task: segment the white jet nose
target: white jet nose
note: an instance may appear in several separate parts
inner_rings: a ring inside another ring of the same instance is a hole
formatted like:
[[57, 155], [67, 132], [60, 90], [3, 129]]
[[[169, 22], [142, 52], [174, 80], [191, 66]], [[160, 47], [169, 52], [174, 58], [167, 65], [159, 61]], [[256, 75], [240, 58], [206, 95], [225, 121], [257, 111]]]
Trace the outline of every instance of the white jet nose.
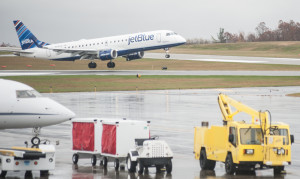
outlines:
[[184, 43], [182, 44], [186, 43], [186, 39], [179, 35], [178, 34], [177, 40], [178, 38], [179, 43]]

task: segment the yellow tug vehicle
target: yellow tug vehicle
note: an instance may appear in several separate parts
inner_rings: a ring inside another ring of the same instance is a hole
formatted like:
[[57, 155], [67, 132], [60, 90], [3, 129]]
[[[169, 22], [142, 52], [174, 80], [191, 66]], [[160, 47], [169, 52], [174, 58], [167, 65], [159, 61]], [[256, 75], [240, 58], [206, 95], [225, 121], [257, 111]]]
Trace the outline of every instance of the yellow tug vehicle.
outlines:
[[[200, 166], [202, 170], [214, 170], [217, 161], [225, 163], [225, 170], [227, 174], [233, 174], [237, 171], [243, 170], [252, 171], [257, 169], [274, 168], [274, 174], [279, 174], [284, 170], [284, 166], [291, 164], [291, 145], [294, 141], [294, 136], [290, 134], [289, 125], [281, 122], [272, 122], [270, 111], [257, 111], [223, 94], [219, 94], [218, 101], [223, 117], [223, 126], [208, 126], [208, 122], [202, 122], [202, 127], [195, 127], [194, 132], [194, 150], [195, 158], [200, 161]], [[251, 122], [241, 121], [234, 121], [232, 117], [241, 112], [243, 112], [251, 116]], [[237, 110], [233, 113], [230, 106], [234, 107]]]

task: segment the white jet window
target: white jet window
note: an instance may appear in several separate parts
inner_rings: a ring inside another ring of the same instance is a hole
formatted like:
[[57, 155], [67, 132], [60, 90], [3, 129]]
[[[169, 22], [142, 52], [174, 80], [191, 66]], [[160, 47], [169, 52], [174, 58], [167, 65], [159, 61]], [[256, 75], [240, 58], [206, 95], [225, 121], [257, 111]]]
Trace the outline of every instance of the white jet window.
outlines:
[[34, 90], [17, 90], [16, 92], [17, 98], [32, 98], [41, 97], [41, 94]]

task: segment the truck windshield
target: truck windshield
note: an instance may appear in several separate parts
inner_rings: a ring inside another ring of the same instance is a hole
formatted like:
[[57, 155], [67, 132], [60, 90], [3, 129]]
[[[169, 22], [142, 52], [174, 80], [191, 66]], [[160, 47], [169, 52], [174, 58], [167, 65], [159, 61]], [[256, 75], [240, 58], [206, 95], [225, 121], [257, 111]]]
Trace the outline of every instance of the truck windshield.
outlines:
[[[287, 138], [285, 139], [283, 140], [287, 140], [286, 143], [288, 146], [289, 144], [289, 138], [287, 129], [274, 129], [273, 132], [269, 132], [273, 135], [285, 136]], [[284, 142], [285, 144], [285, 141]]]
[[262, 130], [259, 128], [241, 128], [240, 131], [240, 140], [241, 144], [248, 145], [254, 145], [252, 144], [256, 145], [259, 145], [263, 143], [263, 141]]

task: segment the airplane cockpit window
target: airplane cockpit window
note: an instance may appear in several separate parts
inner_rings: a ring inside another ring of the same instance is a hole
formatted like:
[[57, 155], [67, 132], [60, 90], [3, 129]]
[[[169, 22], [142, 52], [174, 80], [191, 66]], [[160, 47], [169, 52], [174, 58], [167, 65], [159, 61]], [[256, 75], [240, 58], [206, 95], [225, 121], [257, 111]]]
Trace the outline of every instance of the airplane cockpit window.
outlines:
[[32, 98], [41, 97], [40, 93], [36, 92], [38, 91], [32, 90], [16, 90], [17, 99], [18, 98]]
[[174, 32], [169, 32], [165, 34], [167, 35], [165, 36], [169, 36], [176, 35], [178, 34]]

